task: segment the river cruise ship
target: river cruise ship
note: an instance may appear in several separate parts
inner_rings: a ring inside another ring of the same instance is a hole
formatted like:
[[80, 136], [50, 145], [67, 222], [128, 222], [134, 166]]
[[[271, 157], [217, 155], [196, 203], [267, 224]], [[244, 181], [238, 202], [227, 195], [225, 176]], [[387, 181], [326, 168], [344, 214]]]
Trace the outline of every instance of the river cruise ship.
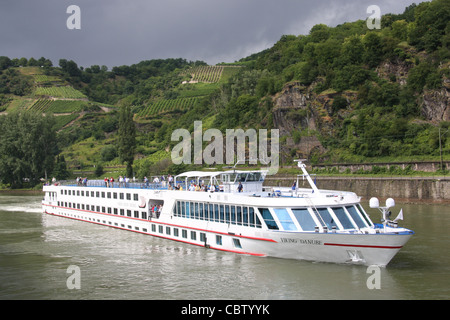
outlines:
[[[390, 198], [386, 207], [380, 207], [376, 198], [371, 199], [370, 206], [379, 208], [382, 214], [382, 223], [374, 224], [360, 204], [360, 199], [354, 192], [319, 190], [306, 170], [305, 164], [299, 160], [298, 165], [304, 174], [298, 175], [296, 183], [290, 188], [262, 186], [267, 172], [263, 170], [244, 171], [234, 170], [215, 172], [191, 171], [179, 175], [166, 184], [160, 182], [146, 183], [97, 181], [59, 182], [44, 186], [43, 211], [48, 214], [121, 229], [223, 251], [249, 255], [326, 262], [386, 266], [415, 232], [398, 226], [397, 221], [402, 218], [401, 214], [394, 220], [389, 220], [390, 207], [395, 204]], [[299, 188], [300, 179], [306, 179], [311, 188]]]

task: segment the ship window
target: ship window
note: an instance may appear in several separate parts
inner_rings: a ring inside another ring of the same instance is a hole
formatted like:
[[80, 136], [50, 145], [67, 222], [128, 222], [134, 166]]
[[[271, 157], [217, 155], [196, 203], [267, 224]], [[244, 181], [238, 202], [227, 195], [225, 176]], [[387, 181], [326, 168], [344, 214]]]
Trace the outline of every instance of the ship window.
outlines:
[[230, 222], [230, 207], [231, 206], [227, 205], [225, 207], [225, 222], [228, 223]]
[[364, 211], [360, 205], [358, 203], [357, 207], [359, 211], [368, 225], [371, 226], [372, 226], [372, 224], [366, 215]]
[[199, 218], [199, 209], [198, 207], [199, 205], [196, 201], [194, 204], [194, 218], [197, 219]]
[[247, 182], [252, 181], [260, 181], [261, 179], [261, 173], [259, 172], [249, 172], [247, 176], [247, 180], [246, 180]]
[[236, 213], [237, 223], [238, 225], [242, 225], [242, 207], [240, 206], [236, 206]]
[[220, 222], [224, 222], [224, 205], [220, 205], [219, 207], [220, 211]]
[[292, 209], [292, 211], [303, 231], [314, 231], [316, 226], [316, 224], [309, 212], [308, 209], [304, 208], [305, 209]]
[[179, 229], [178, 228], [174, 228], [174, 236], [178, 237], [179, 235]]
[[256, 214], [255, 212], [255, 223], [257, 228], [262, 228], [261, 220], [259, 220], [259, 218]]
[[254, 227], [255, 225], [255, 219], [254, 210], [251, 206], [249, 209], [249, 222], [251, 227]]
[[243, 207], [243, 224], [244, 226], [248, 226], [248, 207]]
[[218, 235], [216, 235], [216, 244], [218, 245], [222, 245], [222, 236]]
[[191, 217], [191, 204], [190, 202], [186, 202], [186, 217], [189, 218]]
[[154, 224], [152, 224], [151, 227], [152, 232], [156, 232], [156, 225]]
[[204, 216], [203, 203], [199, 203], [199, 209], [200, 219], [203, 220], [204, 218]]
[[279, 220], [284, 230], [297, 230], [297, 228], [295, 225], [286, 209], [273, 209]]
[[232, 224], [236, 224], [236, 219], [235, 206], [231, 206], [231, 222]]
[[162, 235], [163, 231], [163, 227], [164, 226], [160, 225], [158, 227], [159, 234], [160, 232]]
[[233, 238], [233, 244], [235, 248], [242, 248], [241, 244], [239, 239]]
[[338, 228], [336, 223], [333, 218], [329, 212], [327, 208], [319, 208], [317, 209], [319, 213], [319, 214], [324, 222], [328, 228], [328, 229], [332, 229], [333, 226], [337, 228]]
[[147, 213], [144, 211], [141, 212], [142, 216], [142, 219], [147, 219]]
[[277, 230], [279, 229], [269, 210], [270, 209], [264, 208], [265, 209], [259, 208], [259, 210], [266, 224], [269, 229]]
[[133, 197], [134, 201], [138, 201], [138, 194], [133, 194]]
[[127, 200], [131, 200], [131, 195], [132, 194], [128, 193], [127, 192], [126, 197]]
[[345, 229], [353, 229], [354, 227], [352, 223], [348, 217], [343, 207], [335, 207], [337, 208], [332, 208], [332, 209], [344, 228]]
[[183, 238], [187, 238], [187, 230], [183, 229], [182, 230], [182, 236]]
[[183, 201], [181, 201], [181, 215], [182, 217], [186, 217], [185, 202]]
[[214, 217], [213, 219], [214, 215], [213, 204], [209, 204], [209, 216], [208, 220], [211, 221], [213, 221]]
[[219, 222], [219, 213], [218, 204], [214, 204], [214, 221]]
[[196, 232], [195, 231], [191, 231], [191, 240], [196, 240]]
[[364, 222], [361, 218], [360, 214], [359, 214], [354, 206], [346, 206], [346, 208], [352, 218], [358, 227], [361, 228], [366, 227], [365, 223]]
[[169, 235], [171, 234], [170, 226], [169, 228], [167, 225], [166, 230], [166, 234]]

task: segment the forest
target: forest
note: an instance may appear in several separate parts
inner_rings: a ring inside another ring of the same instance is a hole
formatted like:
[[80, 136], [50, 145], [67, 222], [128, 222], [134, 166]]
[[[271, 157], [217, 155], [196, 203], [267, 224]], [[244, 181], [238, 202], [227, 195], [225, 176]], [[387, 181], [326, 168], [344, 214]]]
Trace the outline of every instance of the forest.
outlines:
[[[283, 165], [291, 165], [294, 158], [305, 155], [311, 163], [356, 162], [427, 160], [437, 160], [442, 153], [447, 160], [450, 155], [450, 112], [448, 108], [449, 84], [450, 2], [446, 0], [434, 0], [407, 7], [402, 14], [386, 14], [381, 17], [381, 29], [370, 30], [363, 20], [349, 22], [333, 27], [318, 23], [305, 35], [283, 35], [272, 47], [232, 63], [208, 67], [203, 61], [188, 61], [182, 58], [146, 60], [136, 64], [113, 67], [110, 71], [106, 66], [94, 65], [86, 68], [80, 67], [72, 60], [60, 59], [57, 67], [45, 58], [35, 59], [0, 57], [0, 112], [6, 110], [9, 102], [16, 96], [28, 96], [32, 90], [33, 81], [19, 72], [22, 66], [39, 66], [44, 70], [40, 81], [49, 81], [55, 78], [62, 79], [67, 85], [58, 89], [72, 92], [74, 100], [86, 98], [91, 102], [108, 105], [111, 110], [109, 114], [87, 113], [81, 123], [58, 132], [55, 156], [61, 154], [73, 165], [75, 157], [73, 149], [88, 140], [101, 149], [89, 162], [115, 164], [122, 163], [115, 146], [119, 140], [119, 110], [126, 107], [135, 115], [136, 141], [134, 172], [139, 176], [152, 170], [164, 172], [175, 169], [170, 165], [171, 133], [179, 127], [192, 131], [194, 121], [203, 120], [203, 129], [217, 128], [223, 131], [228, 128], [280, 129], [280, 139]], [[289, 93], [288, 87], [304, 100], [303, 104], [295, 107], [282, 105], [280, 101], [287, 96], [293, 99], [295, 93]], [[302, 153], [302, 139], [313, 137], [319, 146], [307, 154]], [[35, 108], [46, 109], [48, 105], [41, 101]], [[208, 70], [203, 75], [195, 74], [200, 70]]]

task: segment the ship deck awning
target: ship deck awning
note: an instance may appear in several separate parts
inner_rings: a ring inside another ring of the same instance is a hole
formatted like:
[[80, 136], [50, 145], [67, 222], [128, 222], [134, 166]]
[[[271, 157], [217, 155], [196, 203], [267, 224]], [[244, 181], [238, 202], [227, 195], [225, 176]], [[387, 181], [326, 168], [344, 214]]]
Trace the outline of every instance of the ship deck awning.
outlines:
[[189, 171], [175, 176], [175, 181], [180, 180], [194, 179], [197, 180], [205, 180], [208, 178], [212, 180], [218, 180], [222, 183], [236, 183], [241, 180], [237, 180], [236, 181], [237, 177], [243, 176], [245, 178], [241, 181], [245, 181], [246, 174], [253, 174], [253, 175], [257, 174], [258, 178], [255, 180], [250, 180], [246, 182], [253, 181], [258, 181], [263, 182], [264, 178], [267, 171], [265, 170], [256, 170], [252, 171], [240, 170], [229, 170], [227, 171], [210, 172], [202, 171]]

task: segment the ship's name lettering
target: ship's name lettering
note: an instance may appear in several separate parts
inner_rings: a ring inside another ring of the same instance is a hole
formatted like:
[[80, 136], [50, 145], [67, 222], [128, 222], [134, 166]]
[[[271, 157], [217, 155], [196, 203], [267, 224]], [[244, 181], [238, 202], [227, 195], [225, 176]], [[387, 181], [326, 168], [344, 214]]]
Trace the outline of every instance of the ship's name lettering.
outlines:
[[311, 240], [301, 239], [285, 238], [281, 238], [281, 242], [284, 243], [297, 243], [309, 245], [322, 245], [322, 241], [318, 240]]

